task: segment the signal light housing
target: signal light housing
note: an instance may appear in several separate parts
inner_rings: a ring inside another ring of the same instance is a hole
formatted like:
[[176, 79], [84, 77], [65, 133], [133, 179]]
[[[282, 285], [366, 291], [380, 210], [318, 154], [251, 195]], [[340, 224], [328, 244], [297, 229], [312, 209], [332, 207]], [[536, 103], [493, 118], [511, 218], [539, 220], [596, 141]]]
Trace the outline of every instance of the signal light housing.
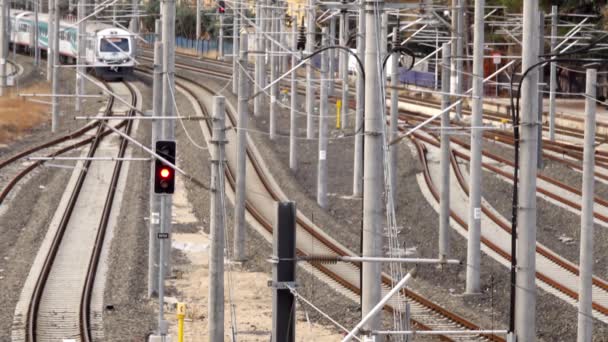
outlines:
[[222, 14], [225, 13], [225, 2], [223, 0], [219, 0], [221, 1], [218, 1], [218, 13]]
[[[164, 193], [173, 194], [175, 189], [175, 170], [170, 166], [165, 164], [160, 160], [156, 159], [155, 162], [154, 187], [154, 192], [158, 194]], [[176, 141], [156, 141], [155, 152], [169, 162], [175, 165]]]

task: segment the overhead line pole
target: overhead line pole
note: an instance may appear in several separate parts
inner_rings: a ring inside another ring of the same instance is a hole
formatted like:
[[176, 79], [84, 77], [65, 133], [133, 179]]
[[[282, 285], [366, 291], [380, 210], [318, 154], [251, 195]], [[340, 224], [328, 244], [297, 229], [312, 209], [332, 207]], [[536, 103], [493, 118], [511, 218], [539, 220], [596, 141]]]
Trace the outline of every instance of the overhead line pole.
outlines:
[[[291, 171], [296, 171], [298, 167], [297, 146], [297, 142], [296, 138], [297, 134], [297, 118], [296, 107], [298, 107], [297, 96], [298, 98], [297, 89], [297, 74], [294, 70], [291, 74], [290, 121], [289, 163]], [[293, 23], [292, 27], [293, 47], [295, 52], [297, 49], [297, 19]], [[297, 64], [297, 57], [295, 53], [291, 57], [291, 65], [294, 66]]]
[[[59, 55], [59, 41], [60, 17], [60, 5], [59, 0], [55, 0], [52, 14], [53, 20], [53, 24], [52, 28], [53, 32], [53, 46], [52, 53], [53, 57], [52, 72], [52, 93], [54, 95], [59, 93], [59, 69], [56, 65], [60, 64]], [[59, 99], [57, 96], [53, 96], [52, 101], [52, 133], [57, 132], [59, 124]]]
[[[557, 63], [553, 61], [550, 65], [550, 83], [549, 114], [549, 139], [553, 142], [555, 139], [555, 125], [556, 103], [557, 74]], [[557, 38], [558, 12], [558, 6], [552, 6], [551, 15], [551, 53], [554, 54], [556, 53]], [[551, 57], [551, 59], [555, 59], [555, 57]]]
[[[390, 130], [387, 141], [389, 142], [398, 137], [398, 124], [399, 110], [398, 106], [399, 100], [399, 90], [398, 92], [399, 79], [398, 60], [399, 56], [399, 52], [393, 52], [391, 57], [391, 67], [392, 71], [391, 76], [391, 97]], [[390, 176], [389, 181], [391, 192], [393, 199], [393, 204], [396, 208], [397, 188], [397, 169], [398, 147], [398, 143], [390, 146], [389, 174]], [[392, 40], [393, 46], [397, 46], [399, 40], [398, 27], [394, 27], [392, 33]]]
[[82, 108], [82, 95], [85, 95], [84, 82], [84, 78], [80, 75], [85, 72], [84, 62], [86, 51], [85, 47], [86, 41], [86, 21], [82, 20], [85, 16], [86, 4], [86, 0], [78, 0], [77, 16], [79, 23], [77, 29], [77, 68], [78, 72], [76, 74], [76, 93], [77, 97], [75, 103], [75, 107], [76, 111], [80, 111]]
[[213, 342], [224, 342], [224, 246], [225, 223], [223, 214], [222, 199], [225, 190], [221, 175], [224, 171], [224, 163], [225, 125], [225, 98], [220, 96], [214, 96], [213, 119], [213, 138], [211, 151], [212, 155], [211, 183], [212, 185], [212, 198], [210, 206], [210, 235], [211, 243], [209, 263], [209, 295], [208, 300], [209, 336], [208, 341]]
[[[542, 128], [544, 106], [543, 105], [543, 91], [538, 91], [538, 122], [540, 123], [537, 128], [538, 132], [537, 159], [537, 167], [539, 170], [543, 168], [542, 139], [543, 135], [543, 126]], [[544, 52], [544, 14], [541, 10], [539, 14], [539, 32], [538, 39], [539, 49], [538, 53], [543, 56]], [[544, 83], [544, 64], [539, 66], [539, 87], [543, 89], [542, 83]]]
[[[328, 82], [329, 73], [328, 66], [328, 59], [329, 55], [328, 51], [321, 52], [321, 79], [319, 119], [318, 161], [317, 182], [317, 202], [320, 207], [327, 208], [327, 156], [328, 134], [328, 91], [329, 87]], [[322, 46], [327, 46], [328, 41], [327, 28], [322, 28]]]
[[[349, 121], [347, 116], [349, 107], [348, 104], [348, 62], [349, 56], [346, 52], [342, 50], [338, 52], [340, 57], [340, 75], [342, 79], [342, 94], [341, 99], [342, 103], [341, 110], [341, 119], [340, 128], [345, 129]], [[348, 24], [348, 13], [345, 9], [341, 14], [340, 23], [340, 46], [346, 47], [348, 42], [349, 27]]]
[[[334, 96], [335, 81], [334, 83], [335, 73], [335, 56], [336, 52], [332, 49], [330, 52], [329, 65], [330, 75], [331, 81], [329, 85], [329, 96]], [[334, 16], [330, 19], [329, 28], [329, 33], [330, 37], [329, 44], [331, 45], [335, 45], [336, 27], [336, 16]], [[340, 53], [342, 52], [337, 52]]]
[[[383, 160], [383, 115], [384, 101], [381, 100], [381, 88], [383, 80], [381, 72], [378, 37], [381, 31], [380, 17], [384, 9], [384, 0], [366, 0], [365, 4], [366, 30], [365, 36], [366, 40], [365, 61], [366, 82], [365, 93], [364, 170], [365, 174], [363, 212], [363, 257], [377, 257], [382, 256], [383, 244], [383, 227], [384, 215], [382, 194], [384, 189]], [[381, 300], [381, 265], [374, 263], [362, 263], [362, 316], [367, 316]], [[375, 315], [362, 327], [368, 331], [377, 330], [380, 326], [380, 315]]]
[[39, 9], [40, 3], [39, 5], [40, 0], [34, 0], [34, 25], [36, 29], [33, 30], [34, 44], [34, 64], [36, 68], [38, 68], [40, 64], [40, 59], [39, 34], [38, 30], [39, 26]]
[[580, 262], [578, 316], [577, 342], [591, 342], [593, 337], [592, 289], [593, 285], [594, 243], [594, 184], [595, 152], [596, 108], [597, 70], [593, 69], [587, 69], [586, 74], [585, 122], [584, 139], [583, 170], [582, 201], [581, 230], [580, 241]]
[[[271, 41], [270, 44], [270, 58], [269, 56], [270, 64], [270, 80], [273, 82], [270, 88], [270, 100], [269, 123], [269, 138], [273, 141], [276, 137], [276, 128], [277, 114], [279, 110], [277, 102], [278, 101], [279, 87], [279, 82], [274, 82], [278, 77], [278, 68], [279, 60], [277, 56], [278, 49], [276, 44]], [[278, 21], [276, 17], [277, 10], [272, 7], [269, 11], [271, 24], [270, 34], [273, 39], [277, 36], [278, 25]]]
[[[536, 224], [537, 220], [536, 199], [537, 160], [538, 118], [538, 68], [530, 71], [522, 82], [521, 92], [520, 153], [519, 158], [520, 176], [517, 213], [518, 217], [517, 248], [517, 267], [515, 293], [515, 332], [517, 341], [532, 341], [536, 339], [536, 241]], [[524, 0], [523, 7], [523, 13], [522, 70], [525, 72], [538, 62], [538, 15], [539, 9], [538, 0]]]
[[[455, 94], [461, 94], [463, 87], [463, 49], [464, 13], [463, 9], [464, 7], [463, 0], [452, 0], [452, 33], [453, 37], [452, 50], [452, 63], [451, 92]], [[461, 102], [456, 105], [455, 112], [455, 116], [457, 120], [461, 119], [462, 104]]]
[[[307, 139], [313, 139], [314, 136], [313, 117], [315, 97], [312, 85], [313, 74], [312, 59], [309, 59], [306, 65], [306, 75], [307, 79], [306, 88], [306, 111], [307, 115], [306, 119], [306, 129]], [[313, 52], [315, 44], [315, 33], [316, 29], [315, 20], [315, 0], [308, 0], [308, 7], [307, 26], [308, 34], [306, 44], [306, 50], [305, 52], [307, 55]]]
[[473, 72], [472, 80], [473, 82], [471, 130], [471, 147], [469, 193], [468, 233], [467, 250], [466, 287], [465, 293], [469, 294], [476, 294], [480, 293], [480, 262], [481, 254], [480, 250], [481, 230], [481, 186], [482, 172], [481, 168], [482, 154], [482, 146], [483, 130], [480, 128], [483, 124], [483, 63], [484, 41], [484, 12], [485, 0], [476, 0], [474, 17]]
[[195, 32], [196, 36], [196, 55], [200, 57], [201, 53], [200, 48], [201, 26], [201, 0], [195, 0], [196, 2], [196, 28]]
[[[264, 54], [262, 53], [265, 49], [264, 37], [261, 31], [263, 30], [262, 21], [263, 11], [261, 1], [256, 1], [256, 30], [255, 34], [256, 42], [256, 47], [257, 53], [255, 57], [255, 91], [256, 93], [265, 87], [265, 79], [264, 75], [265, 71], [264, 58]], [[263, 96], [256, 96], [254, 99], [254, 116], [259, 117], [261, 114], [262, 100]]]
[[239, 21], [240, 17], [239, 14], [241, 2], [237, 0], [233, 1], [233, 33], [232, 56], [233, 76], [232, 83], [232, 93], [236, 95], [238, 91], [239, 77], [238, 65], [239, 47], [239, 38], [240, 26]]
[[[354, 153], [353, 174], [353, 196], [361, 196], [363, 189], [363, 133], [365, 102], [365, 81], [357, 68], [359, 74], [356, 81], [356, 102], [355, 125]], [[359, 0], [359, 6], [357, 44], [357, 56], [365, 66], [365, 24], [366, 20], [365, 13], [365, 0]]]
[[240, 58], [238, 70], [240, 74], [239, 79], [237, 113], [238, 111], [237, 132], [237, 170], [235, 202], [235, 217], [234, 240], [234, 261], [242, 261], [246, 260], [246, 230], [245, 213], [246, 191], [246, 160], [247, 138], [248, 118], [249, 114], [248, 109], [248, 98], [249, 80], [246, 74], [248, 67], [248, 37], [247, 33], [242, 33], [240, 38]]
[[449, 252], [450, 192], [450, 139], [449, 134], [450, 118], [449, 113], [446, 109], [450, 104], [450, 98], [449, 94], [450, 86], [450, 65], [451, 53], [449, 43], [444, 43], [442, 50], [442, 67], [441, 80], [443, 96], [442, 97], [441, 107], [443, 112], [441, 118], [441, 146], [440, 144], [441, 154], [440, 164], [441, 172], [440, 205], [439, 240], [439, 245], [438, 247], [440, 260], [447, 260]]
[[47, 82], [52, 82], [53, 70], [54, 60], [53, 62], [54, 52], [53, 54], [54, 44], [53, 42], [54, 38], [54, 13], [55, 9], [54, 2], [59, 0], [48, 0], [48, 8], [47, 31], [47, 75], [46, 73], [47, 78]]
[[6, 26], [9, 24], [6, 22], [7, 0], [0, 0], [0, 96], [4, 95], [5, 88], [7, 83], [6, 77], [7, 73], [7, 47]]

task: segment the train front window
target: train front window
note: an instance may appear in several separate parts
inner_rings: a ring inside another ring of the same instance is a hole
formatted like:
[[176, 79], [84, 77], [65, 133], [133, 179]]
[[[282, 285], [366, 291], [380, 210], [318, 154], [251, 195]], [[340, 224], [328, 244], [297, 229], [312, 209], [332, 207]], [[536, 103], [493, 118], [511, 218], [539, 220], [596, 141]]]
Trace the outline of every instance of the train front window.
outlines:
[[129, 43], [127, 38], [102, 38], [100, 44], [100, 52], [129, 52]]

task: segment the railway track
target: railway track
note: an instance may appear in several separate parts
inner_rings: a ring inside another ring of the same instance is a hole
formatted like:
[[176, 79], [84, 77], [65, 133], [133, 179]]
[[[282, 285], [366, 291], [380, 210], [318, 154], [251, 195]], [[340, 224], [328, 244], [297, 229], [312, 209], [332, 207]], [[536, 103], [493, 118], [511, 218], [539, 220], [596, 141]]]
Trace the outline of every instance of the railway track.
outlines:
[[[248, 191], [254, 195], [248, 196], [246, 203], [247, 221], [270, 242], [273, 228], [272, 222], [274, 203], [288, 199], [269, 175], [268, 168], [251, 142], [247, 151]], [[411, 303], [412, 321], [417, 330], [479, 330], [478, 326], [460, 316], [445, 309], [409, 289], [401, 291], [399, 301]], [[345, 247], [333, 239], [299, 211], [296, 218], [297, 226], [297, 253], [301, 256], [309, 256], [313, 254], [336, 255], [356, 255]], [[356, 263], [323, 264], [306, 262], [303, 266], [306, 270], [314, 270], [315, 274], [339, 292], [354, 300], [358, 300], [360, 293], [360, 265]], [[209, 94], [215, 93], [209, 88], [183, 76], [176, 76], [176, 83], [186, 95], [197, 102], [204, 116], [210, 116], [206, 109], [210, 105], [196, 93], [202, 91]], [[225, 170], [230, 192], [234, 194], [235, 181], [234, 174], [235, 161], [230, 156], [235, 156], [235, 152], [227, 150], [228, 162]], [[477, 340], [504, 341], [502, 337], [493, 335], [471, 336], [448, 336], [441, 337], [450, 341]], [[387, 294], [392, 285], [392, 280], [384, 273], [382, 279], [383, 294]], [[229, 104], [227, 107], [228, 119], [227, 125], [236, 126], [235, 113]], [[207, 121], [201, 125], [207, 141], [211, 136], [210, 123]], [[236, 140], [234, 130], [227, 130], [227, 140]], [[395, 299], [385, 310], [391, 311], [398, 305]], [[236, 148], [235, 144], [227, 144], [227, 149]], [[211, 98], [206, 96], [207, 101]]]
[[[24, 286], [15, 313], [12, 329], [12, 341], [55, 341], [70, 337], [82, 341], [89, 341], [102, 337], [101, 313], [91, 308], [92, 303], [99, 307], [103, 296], [103, 291], [95, 290], [104, 280], [96, 277], [117, 189], [122, 167], [122, 161], [106, 162], [94, 162], [87, 160], [78, 163], [68, 186], [69, 192], [65, 193]], [[88, 131], [95, 126], [95, 135], [74, 144], [90, 144], [86, 157], [124, 157], [127, 146], [127, 140], [114, 136], [105, 138], [110, 131], [101, 123], [84, 126], [80, 131]], [[134, 89], [127, 83], [121, 83], [110, 86], [119, 94], [130, 96], [132, 105], [136, 105], [138, 100]], [[131, 115], [135, 115], [133, 111], [111, 100], [103, 115], [109, 116], [114, 112], [126, 111]], [[109, 122], [116, 127], [121, 126], [128, 135], [131, 130], [133, 121], [127, 120], [119, 123]], [[94, 194], [105, 194], [105, 199], [100, 201]], [[87, 196], [79, 196], [84, 192]], [[38, 150], [45, 147], [37, 146]]]
[[[178, 54], [179, 60], [176, 60], [176, 66], [183, 70], [201, 73], [220, 79], [227, 80], [232, 80], [232, 63], [203, 58], [197, 58], [193, 55], [183, 54]], [[576, 160], [582, 160], [582, 147], [573, 142], [553, 142], [544, 138], [543, 143], [544, 154], [546, 158], [561, 161], [572, 167], [579, 169], [579, 165], [563, 158], [563, 156], [569, 156]], [[563, 125], [556, 124], [556, 134], [566, 138], [583, 141], [583, 130]], [[400, 94], [399, 100], [409, 105], [428, 107], [439, 110], [440, 106], [439, 102], [418, 99], [414, 97]], [[511, 119], [508, 114], [495, 111], [484, 110], [484, 121], [495, 124], [510, 123]], [[496, 130], [483, 133], [485, 138], [494, 141], [498, 141], [513, 145], [512, 134]], [[597, 150], [597, 166], [608, 170], [608, 150]], [[572, 116], [568, 119], [573, 125], [583, 127], [583, 119]], [[427, 118], [431, 115], [409, 109], [408, 114]], [[142, 54], [142, 59], [153, 63], [153, 55], [148, 52]], [[465, 106], [462, 111], [464, 116], [471, 116], [471, 111]], [[336, 91], [341, 91], [341, 85], [338, 81], [335, 85]], [[351, 99], [354, 99], [354, 87], [350, 87]], [[601, 178], [608, 181], [608, 174], [602, 174]], [[452, 122], [456, 125], [465, 126], [463, 122]], [[305, 89], [299, 86], [298, 91], [303, 94]], [[603, 142], [608, 142], [608, 136], [605, 136]], [[544, 132], [548, 132], [548, 127], [543, 127]], [[354, 100], [348, 105], [354, 107]], [[602, 138], [602, 134], [598, 134], [598, 138]], [[553, 154], [547, 152], [554, 152]]]
[[[561, 257], [537, 242], [536, 252], [537, 268], [536, 274], [540, 287], [574, 305], [578, 302], [578, 266]], [[485, 216], [482, 226], [482, 244], [492, 251], [490, 255], [506, 266], [510, 266], [510, 240], [511, 232], [510, 223], [487, 204], [482, 203], [481, 209]], [[425, 165], [424, 178], [435, 202], [439, 202], [438, 192], [433, 180], [439, 177], [437, 170], [432, 176], [426, 158], [429, 149], [435, 149], [437, 155], [439, 147], [439, 141], [422, 133], [414, 135], [413, 140], [418, 150], [421, 162]], [[601, 321], [608, 323], [608, 282], [595, 276], [593, 282], [593, 302], [594, 316]], [[464, 197], [468, 197], [468, 184], [456, 159], [468, 160], [469, 156], [462, 149], [453, 149], [451, 160], [452, 168], [460, 189], [464, 193]], [[450, 217], [465, 231], [469, 229], [466, 220], [453, 209]], [[512, 176], [508, 172], [503, 172], [503, 177]]]

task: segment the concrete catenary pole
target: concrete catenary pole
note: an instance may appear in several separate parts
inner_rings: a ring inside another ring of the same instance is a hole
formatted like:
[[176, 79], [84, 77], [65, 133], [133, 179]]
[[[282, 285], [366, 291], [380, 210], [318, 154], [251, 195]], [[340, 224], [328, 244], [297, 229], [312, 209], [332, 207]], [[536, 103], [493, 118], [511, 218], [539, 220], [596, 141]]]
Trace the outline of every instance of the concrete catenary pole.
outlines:
[[[517, 341], [532, 341], [536, 339], [536, 281], [536, 202], [537, 144], [538, 134], [537, 130], [538, 96], [538, 70], [534, 69], [528, 73], [522, 84], [521, 99], [520, 146], [519, 167], [520, 165], [518, 204], [518, 226], [517, 267], [515, 293], [515, 332]], [[538, 15], [539, 9], [538, 0], [524, 0], [523, 11], [522, 71], [526, 72], [530, 67], [538, 62]]]
[[223, 150], [225, 139], [225, 98], [220, 96], [214, 96], [213, 119], [213, 138], [211, 151], [212, 165], [211, 174], [212, 194], [212, 198], [210, 206], [210, 236], [211, 242], [209, 264], [209, 295], [208, 299], [209, 335], [208, 341], [213, 342], [220, 342], [224, 341], [224, 242], [225, 226], [222, 203], [222, 197], [224, 194], [224, 184], [221, 180], [224, 171]]
[[[391, 65], [392, 70], [391, 77], [391, 99], [390, 134], [388, 134], [388, 139], [389, 142], [398, 137], [398, 120], [399, 112], [398, 108], [399, 96], [399, 92], [397, 88], [399, 84], [399, 79], [398, 67], [399, 53], [397, 52], [392, 52]], [[398, 145], [394, 144], [390, 146], [389, 175], [390, 175], [389, 182], [395, 208], [396, 208], [397, 188], [397, 171]], [[392, 33], [393, 35], [392, 40], [393, 46], [397, 46], [399, 42], [398, 28], [394, 26]]]
[[[174, 78], [175, 76], [175, 0], [165, 0], [161, 6], [161, 20], [163, 48], [163, 79], [162, 110], [163, 116], [170, 117], [174, 117], [174, 103], [172, 94], [176, 94]], [[174, 140], [175, 136], [174, 132], [175, 120], [164, 120], [163, 127], [163, 140]], [[164, 203], [166, 207], [164, 209], [168, 216], [162, 218], [166, 222], [162, 222], [168, 227], [168, 232], [171, 233], [172, 196], [166, 196]], [[170, 256], [171, 248], [171, 241], [169, 238], [165, 245], [165, 255]], [[171, 274], [170, 269], [170, 259], [165, 258], [167, 274]]]
[[223, 13], [219, 13], [219, 24], [218, 45], [218, 54], [217, 58], [220, 60], [224, 60], [224, 18], [225, 14]]
[[[439, 259], [446, 261], [449, 253], [449, 236], [450, 204], [450, 141], [449, 133], [450, 119], [449, 112], [444, 112], [441, 117], [441, 153], [440, 166], [441, 170], [440, 207], [439, 238], [438, 248], [439, 252]], [[441, 91], [443, 92], [441, 106], [443, 112], [450, 104], [450, 97], [448, 94], [450, 90], [450, 66], [451, 52], [449, 43], [444, 43], [442, 47], [441, 85]]]
[[[384, 186], [383, 165], [383, 117], [384, 102], [381, 98], [381, 88], [383, 80], [381, 73], [381, 65], [378, 44], [380, 17], [384, 9], [384, 0], [369, 0], [365, 2], [366, 8], [366, 30], [365, 34], [366, 42], [365, 70], [366, 74], [365, 103], [364, 174], [365, 172], [363, 211], [363, 257], [378, 257], [382, 255], [383, 245], [383, 223], [384, 215], [382, 195]], [[381, 265], [377, 263], [363, 263], [362, 274], [362, 317], [366, 316], [381, 299]], [[377, 330], [380, 326], [381, 316], [377, 315], [363, 327], [367, 330]]]
[[6, 16], [5, 14], [7, 10], [7, 0], [0, 0], [0, 96], [4, 94], [4, 88], [6, 87], [7, 63], [7, 45], [6, 28], [8, 24], [6, 21]]
[[[306, 100], [307, 126], [306, 124], [307, 132], [307, 139], [313, 139], [314, 135], [314, 128], [313, 126], [314, 122], [313, 118], [315, 98], [314, 90], [312, 84], [313, 74], [312, 59], [309, 60], [306, 66], [306, 75], [307, 79], [306, 88]], [[307, 26], [308, 34], [307, 33], [306, 50], [305, 52], [307, 55], [312, 53], [314, 49], [315, 41], [316, 22], [315, 17], [315, 0], [308, 0]]]
[[[317, 184], [317, 202], [320, 207], [325, 208], [327, 207], [327, 159], [328, 135], [328, 92], [329, 86], [328, 77], [329, 79], [328, 59], [329, 55], [327, 51], [321, 52], [321, 80], [320, 95], [318, 147], [318, 161]], [[327, 28], [322, 28], [322, 46], [327, 46], [328, 41]]]
[[[148, 280], [148, 296], [151, 297], [158, 293], [159, 288], [157, 280], [159, 276], [159, 242], [157, 238], [157, 234], [160, 228], [160, 216], [159, 216], [161, 205], [160, 200], [160, 196], [154, 192], [154, 186], [155, 168], [154, 163], [151, 163], [150, 198], [149, 243]], [[161, 22], [157, 19], [155, 22], [155, 32], [156, 38], [154, 44], [154, 63], [153, 86], [153, 116], [158, 117], [162, 116], [162, 82], [163, 78], [162, 73], [162, 55], [163, 49], [161, 39]], [[162, 137], [162, 121], [154, 120], [152, 123], [151, 146], [155, 146], [157, 140]]]
[[[275, 82], [270, 88], [270, 100], [269, 123], [269, 138], [273, 141], [276, 137], [276, 123], [279, 110], [278, 102], [279, 88], [279, 82]], [[270, 42], [270, 81], [273, 82], [278, 78], [279, 58], [277, 57], [278, 47], [274, 42]], [[277, 11], [273, 8], [269, 9], [271, 24], [271, 37], [276, 40], [277, 39], [278, 21], [276, 17]]]
[[[291, 75], [290, 119], [290, 128], [289, 159], [289, 163], [291, 171], [296, 171], [298, 167], [297, 146], [297, 116], [296, 109], [298, 107], [297, 96], [298, 98], [297, 89], [297, 74], [294, 70]], [[292, 26], [293, 48], [295, 52], [297, 50], [297, 22], [295, 19]], [[294, 53], [291, 57], [291, 63], [294, 67], [297, 63], [296, 54]]]
[[[335, 81], [334, 83], [335, 73], [335, 60], [336, 50], [332, 49], [328, 51], [330, 55], [329, 62], [329, 73], [331, 80], [329, 84], [329, 96], [334, 96]], [[329, 33], [330, 37], [329, 44], [332, 45], [336, 45], [335, 41], [336, 33], [336, 21], [337, 17], [333, 16], [330, 20], [329, 29]]]
[[77, 62], [76, 84], [75, 88], [77, 97], [75, 103], [75, 107], [76, 111], [80, 111], [82, 107], [82, 98], [78, 97], [85, 94], [84, 83], [84, 78], [80, 75], [85, 73], [85, 69], [84, 65], [86, 56], [86, 21], [81, 21], [85, 17], [86, 5], [86, 0], [79, 0], [77, 10], [77, 19], [79, 22], [77, 29], [77, 38], [78, 42], [77, 47]]
[[[537, 128], [538, 133], [537, 156], [537, 167], [539, 170], [543, 168], [542, 141], [542, 137], [543, 129], [542, 125], [543, 119], [543, 94], [540, 90], [538, 93], [538, 120], [541, 124]], [[540, 56], [544, 54], [544, 14], [541, 10], [539, 14], [539, 32], [538, 39], [539, 48], [538, 52]], [[544, 64], [539, 67], [539, 84], [544, 83]], [[540, 85], [541, 89], [546, 89]]]
[[54, 63], [53, 59], [54, 53], [53, 55], [54, 42], [53, 44], [54, 36], [54, 31], [53, 27], [54, 23], [54, 12], [55, 8], [54, 4], [55, 0], [48, 0], [48, 17], [47, 21], [48, 25], [47, 30], [47, 74], [46, 73], [47, 78], [47, 82], [52, 82], [53, 67]]
[[[461, 94], [463, 86], [463, 75], [462, 71], [463, 65], [463, 51], [464, 29], [464, 0], [452, 0], [452, 27], [453, 33], [452, 54], [452, 59], [451, 92], [455, 94]], [[457, 120], [461, 119], [462, 103], [458, 103], [455, 108], [455, 116]]]
[[[34, 51], [34, 64], [36, 68], [38, 68], [40, 64], [40, 57], [39, 38], [39, 34], [38, 29], [34, 29], [33, 31]], [[34, 26], [35, 28], [39, 28], [39, 5], [40, 7], [39, 1], [41, 0], [35, 0], [33, 5], [34, 7]]]
[[[550, 64], [550, 87], [549, 110], [549, 138], [551, 141], [555, 141], [555, 123], [556, 101], [557, 75], [557, 64], [558, 63], [554, 62]], [[557, 38], [558, 30], [557, 32], [558, 18], [558, 6], [552, 6], [551, 15], [551, 53], [556, 53]], [[553, 60], [556, 57], [552, 57]]]
[[52, 15], [54, 19], [52, 28], [53, 32], [53, 44], [52, 53], [53, 57], [52, 79], [52, 132], [56, 132], [58, 130], [59, 120], [59, 98], [55, 95], [59, 94], [59, 69], [56, 65], [60, 64], [59, 53], [59, 40], [60, 16], [60, 4], [59, 0], [56, 0], [54, 4]]
[[239, 77], [238, 66], [239, 47], [240, 17], [239, 18], [241, 2], [239, 1], [234, 1], [233, 4], [233, 52], [232, 63], [233, 67], [233, 71], [232, 90], [233, 94], [237, 94], [239, 82], [238, 77]]
[[[132, 0], [132, 13], [131, 15], [133, 16], [130, 21], [130, 30], [136, 35], [140, 34], [139, 33], [139, 0]], [[133, 49], [132, 54], [136, 57], [138, 53], [137, 44], [137, 38], [135, 35], [133, 38]]]
[[248, 115], [249, 79], [246, 74], [248, 67], [248, 37], [247, 33], [242, 33], [240, 39], [239, 74], [238, 104], [237, 107], [238, 116], [237, 157], [237, 169], [235, 211], [234, 248], [234, 261], [245, 261], [247, 256], [245, 251], [246, 239], [245, 205], [246, 197], [246, 157], [247, 141]]
[[473, 91], [471, 127], [471, 136], [469, 198], [467, 258], [466, 285], [466, 293], [471, 294], [475, 294], [480, 292], [480, 256], [481, 220], [481, 179], [482, 175], [481, 164], [481, 155], [483, 132], [480, 128], [483, 124], [483, 64], [484, 42], [484, 12], [485, 0], [475, 0], [474, 31], [473, 74], [472, 78], [473, 84]]
[[201, 0], [196, 0], [196, 28], [195, 32], [196, 36], [196, 46], [195, 44], [196, 51], [196, 55], [200, 57], [201, 53], [200, 49], [201, 29]]
[[[342, 82], [342, 95], [341, 99], [342, 103], [341, 110], [341, 125], [340, 125], [342, 129], [346, 128], [348, 121], [348, 117], [347, 115], [349, 107], [348, 104], [348, 64], [349, 56], [343, 49], [340, 53], [340, 75]], [[344, 9], [341, 14], [340, 21], [340, 46], [347, 46], [348, 40], [349, 31], [348, 20], [348, 12]]]
[[593, 338], [593, 326], [592, 303], [593, 270], [594, 256], [593, 246], [594, 242], [594, 172], [595, 134], [596, 102], [595, 102], [597, 82], [596, 83], [597, 73], [596, 69], [587, 69], [586, 78], [586, 90], [585, 109], [584, 151], [583, 162], [582, 210], [581, 221], [580, 254], [579, 294], [578, 311], [578, 323], [577, 342], [591, 342]]
[[[355, 125], [354, 157], [353, 174], [353, 196], [360, 196], [363, 191], [363, 135], [365, 100], [365, 81], [361, 75], [361, 71], [357, 69], [358, 76], [356, 83], [356, 102]], [[360, 0], [360, 6], [358, 20], [357, 49], [357, 55], [363, 64], [365, 63], [365, 21], [364, 0]]]
[[[255, 93], [263, 89], [265, 82], [265, 72], [264, 55], [265, 45], [263, 33], [263, 14], [262, 5], [259, 0], [256, 4], [256, 45], [255, 68]], [[259, 95], [254, 98], [254, 116], [259, 117], [261, 114], [262, 100], [265, 95]]]

